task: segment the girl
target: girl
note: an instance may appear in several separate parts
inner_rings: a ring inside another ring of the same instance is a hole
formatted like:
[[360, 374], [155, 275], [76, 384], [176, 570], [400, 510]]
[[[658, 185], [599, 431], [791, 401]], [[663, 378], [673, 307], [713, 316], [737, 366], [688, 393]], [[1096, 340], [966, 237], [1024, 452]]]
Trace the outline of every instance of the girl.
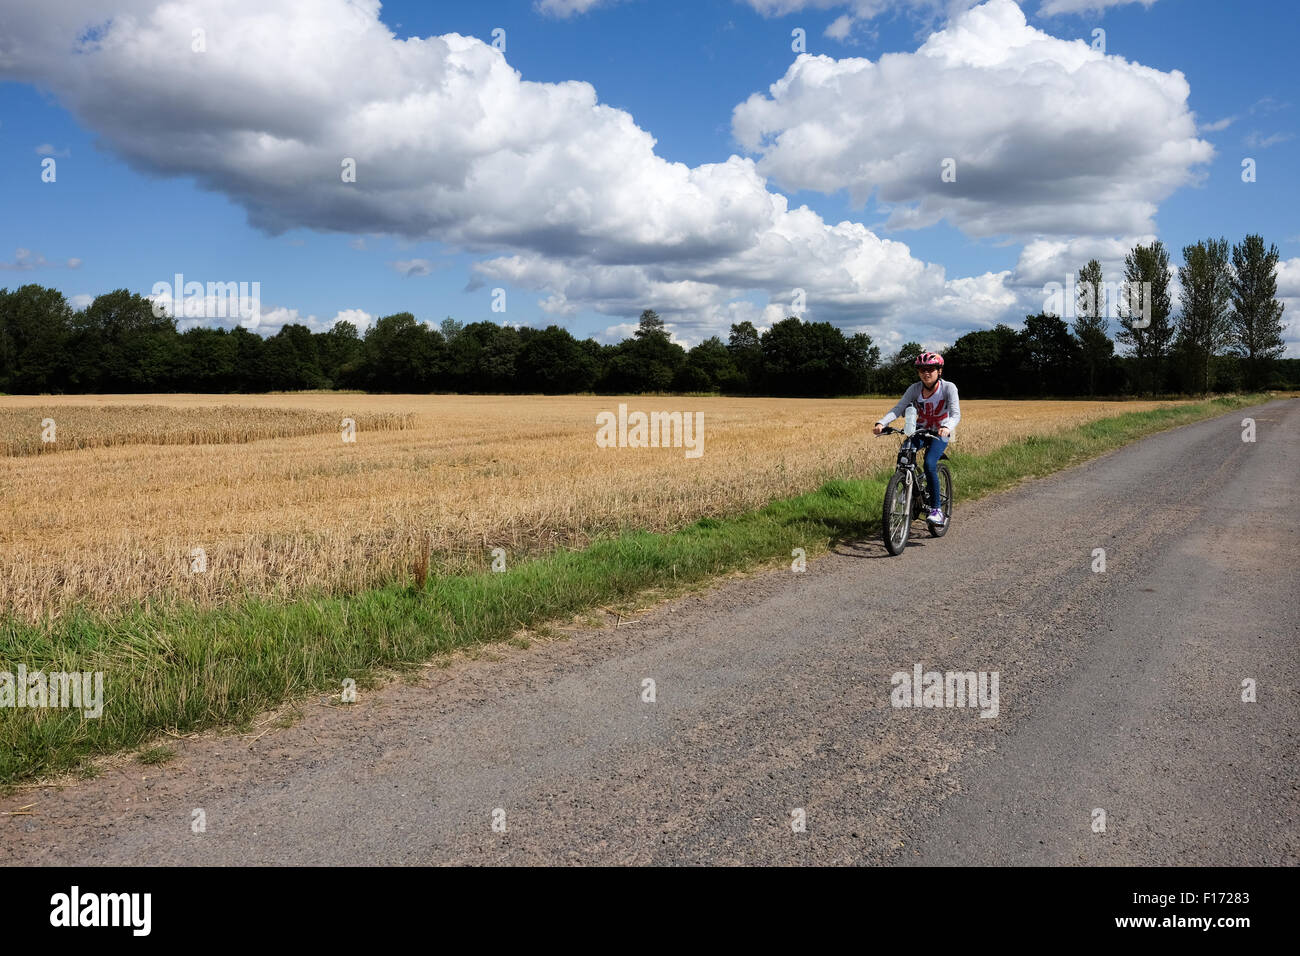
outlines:
[[909, 387], [896, 406], [874, 425], [872, 433], [879, 435], [885, 425], [902, 415], [909, 406], [915, 404], [918, 410], [917, 426], [937, 430], [940, 437], [930, 440], [924, 462], [926, 478], [931, 497], [930, 510], [927, 520], [937, 525], [943, 525], [944, 516], [940, 507], [937, 462], [944, 451], [960, 418], [958, 393], [956, 386], [941, 377], [944, 360], [940, 354], [927, 351], [918, 356], [914, 363], [918, 370], [920, 380]]

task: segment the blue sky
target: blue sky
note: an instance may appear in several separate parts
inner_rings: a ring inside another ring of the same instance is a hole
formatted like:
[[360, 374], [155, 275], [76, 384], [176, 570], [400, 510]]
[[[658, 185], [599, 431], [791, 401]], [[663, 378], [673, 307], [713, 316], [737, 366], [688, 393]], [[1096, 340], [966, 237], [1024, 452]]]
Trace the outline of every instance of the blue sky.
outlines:
[[[911, 339], [939, 348], [963, 332], [1038, 311], [1044, 281], [1060, 281], [1095, 253], [1115, 278], [1124, 247], [1155, 234], [1177, 255], [1192, 240], [1258, 232], [1281, 249], [1288, 320], [1300, 305], [1300, 220], [1298, 203], [1293, 11], [1287, 3], [1121, 2], [1070, 13], [1078, 0], [940, 4], [923, 0], [756, 0], [458, 3], [273, 0], [194, 0], [161, 14], [157, 0], [89, 4], [59, 0], [43, 9], [0, 13], [0, 286], [39, 281], [78, 301], [121, 286], [144, 294], [179, 271], [189, 280], [260, 282], [263, 333], [288, 320], [326, 328], [340, 315], [358, 322], [408, 309], [419, 318], [563, 325], [579, 335], [617, 341], [642, 308], [657, 308], [687, 345], [747, 317], [762, 326], [790, 311], [793, 288], [806, 290], [805, 317], [870, 332], [886, 350]], [[338, 155], [360, 154], [354, 188], [324, 182]], [[1105, 50], [1082, 70], [1070, 39], [1095, 46], [1094, 28], [1105, 30]], [[936, 158], [954, 155], [961, 194], [943, 191]], [[452, 33], [483, 41], [446, 58], [440, 38]], [[602, 113], [564, 85], [590, 83]], [[807, 59], [792, 50], [793, 29], [805, 30]], [[72, 50], [94, 23], [100, 43]], [[1243, 158], [1256, 161], [1256, 181], [1242, 182]], [[55, 159], [56, 181], [42, 182], [43, 159]], [[197, 28], [204, 30], [204, 50], [184, 49]], [[504, 313], [491, 311], [496, 288], [506, 289]], [[504, 29], [504, 58], [487, 46]], [[772, 195], [787, 200], [786, 211], [766, 209]], [[1300, 355], [1293, 321], [1288, 354]]]

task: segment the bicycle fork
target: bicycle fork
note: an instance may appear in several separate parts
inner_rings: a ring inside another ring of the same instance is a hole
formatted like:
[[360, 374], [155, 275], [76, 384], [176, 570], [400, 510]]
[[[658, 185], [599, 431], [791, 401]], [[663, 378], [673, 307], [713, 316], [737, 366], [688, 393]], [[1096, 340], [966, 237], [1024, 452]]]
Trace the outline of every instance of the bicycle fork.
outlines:
[[[926, 486], [916, 468], [908, 468], [908, 515], [910, 520], [915, 520], [921, 512], [925, 512], [929, 506], [925, 498]], [[919, 502], [919, 506], [914, 513], [913, 506]]]

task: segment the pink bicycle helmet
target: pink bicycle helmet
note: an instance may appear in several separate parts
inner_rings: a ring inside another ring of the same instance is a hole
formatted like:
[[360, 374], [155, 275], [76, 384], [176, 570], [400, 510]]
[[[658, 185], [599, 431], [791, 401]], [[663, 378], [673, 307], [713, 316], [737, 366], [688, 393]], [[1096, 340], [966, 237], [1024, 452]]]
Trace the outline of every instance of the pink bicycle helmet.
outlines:
[[915, 367], [936, 367], [942, 369], [944, 365], [944, 359], [939, 353], [928, 351], [924, 351], [916, 359], [914, 363]]

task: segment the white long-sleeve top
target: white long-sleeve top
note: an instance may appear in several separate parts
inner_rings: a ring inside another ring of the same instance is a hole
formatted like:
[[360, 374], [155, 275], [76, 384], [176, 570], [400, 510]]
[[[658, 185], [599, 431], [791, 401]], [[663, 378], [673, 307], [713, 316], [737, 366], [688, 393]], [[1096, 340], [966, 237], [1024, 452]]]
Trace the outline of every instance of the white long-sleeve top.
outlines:
[[955, 427], [960, 420], [960, 408], [957, 387], [945, 379], [940, 378], [932, 395], [928, 398], [922, 397], [923, 386], [921, 382], [914, 382], [905, 392], [900, 400], [877, 424], [884, 426], [903, 415], [907, 407], [915, 403], [918, 409], [918, 427], [925, 427], [937, 430], [947, 426], [951, 431], [950, 438], [955, 437]]

